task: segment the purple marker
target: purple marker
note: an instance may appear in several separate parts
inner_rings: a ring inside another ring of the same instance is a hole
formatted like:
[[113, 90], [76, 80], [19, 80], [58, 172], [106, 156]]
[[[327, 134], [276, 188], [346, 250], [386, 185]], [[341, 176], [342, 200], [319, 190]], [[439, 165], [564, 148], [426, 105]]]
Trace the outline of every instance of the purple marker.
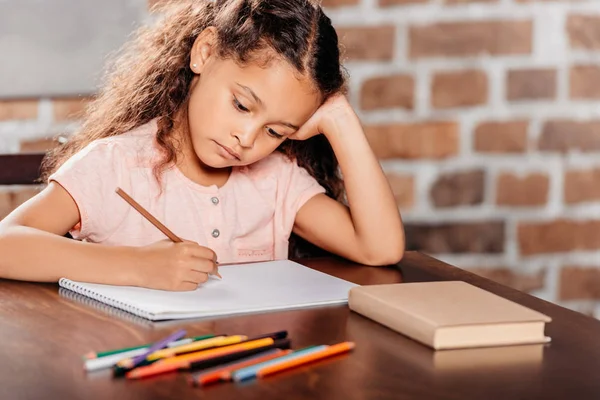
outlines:
[[120, 368], [129, 369], [136, 367], [139, 364], [146, 359], [147, 356], [156, 351], [167, 347], [168, 343], [178, 340], [182, 338], [186, 335], [186, 331], [182, 329], [153, 344], [146, 352], [133, 358], [129, 358], [121, 361], [116, 365]]

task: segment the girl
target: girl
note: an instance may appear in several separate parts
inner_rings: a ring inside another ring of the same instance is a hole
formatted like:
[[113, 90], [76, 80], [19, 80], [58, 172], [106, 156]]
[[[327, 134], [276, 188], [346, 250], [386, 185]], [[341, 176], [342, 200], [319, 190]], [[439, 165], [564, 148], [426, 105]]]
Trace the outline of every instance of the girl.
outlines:
[[[327, 251], [367, 265], [398, 263], [404, 252], [404, 234], [400, 215], [388, 184], [362, 130], [359, 120], [344, 96], [344, 77], [340, 66], [337, 34], [320, 7], [307, 0], [181, 0], [165, 6], [155, 27], [141, 29], [117, 61], [107, 84], [90, 108], [80, 131], [46, 159], [44, 179], [49, 186], [0, 222], [0, 277], [34, 281], [57, 281], [61, 276], [80, 281], [171, 290], [193, 290], [216, 271], [216, 262], [229, 263], [287, 258], [291, 233]], [[119, 186], [176, 234], [188, 240], [174, 244], [114, 192]], [[297, 242], [292, 241], [292, 255], [298, 255]], [[78, 240], [65, 239], [66, 232]], [[338, 161], [344, 181], [338, 176]], [[348, 206], [343, 204], [344, 190]]]

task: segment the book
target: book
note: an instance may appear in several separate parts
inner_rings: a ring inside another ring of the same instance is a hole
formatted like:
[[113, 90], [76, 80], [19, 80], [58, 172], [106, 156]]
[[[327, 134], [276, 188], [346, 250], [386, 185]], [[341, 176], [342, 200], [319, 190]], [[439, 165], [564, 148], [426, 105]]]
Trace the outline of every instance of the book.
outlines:
[[266, 262], [220, 266], [219, 271], [223, 277], [222, 281], [212, 278], [193, 291], [177, 292], [149, 289], [138, 287], [97, 284], [73, 281], [65, 278], [59, 280], [60, 286], [103, 303], [153, 321], [190, 318], [223, 316], [339, 304], [347, 304], [349, 289], [358, 285], [309, 268], [289, 260], [279, 260]]
[[523, 344], [545, 343], [551, 340], [544, 335], [545, 324], [551, 321], [550, 317], [462, 281], [442, 281], [440, 282], [422, 282], [364, 286], [355, 287], [350, 290], [348, 302], [350, 309], [436, 350]]

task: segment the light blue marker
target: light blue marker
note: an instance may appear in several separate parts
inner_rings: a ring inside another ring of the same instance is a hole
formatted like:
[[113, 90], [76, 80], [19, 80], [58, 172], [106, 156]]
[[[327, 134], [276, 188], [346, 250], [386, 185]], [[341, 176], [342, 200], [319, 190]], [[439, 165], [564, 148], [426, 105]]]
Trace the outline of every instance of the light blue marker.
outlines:
[[255, 378], [258, 371], [263, 368], [300, 357], [320, 351], [328, 347], [327, 345], [321, 345], [317, 346], [314, 346], [302, 349], [281, 357], [258, 364], [237, 370], [232, 373], [232, 377], [234, 381], [238, 382], [250, 379]]

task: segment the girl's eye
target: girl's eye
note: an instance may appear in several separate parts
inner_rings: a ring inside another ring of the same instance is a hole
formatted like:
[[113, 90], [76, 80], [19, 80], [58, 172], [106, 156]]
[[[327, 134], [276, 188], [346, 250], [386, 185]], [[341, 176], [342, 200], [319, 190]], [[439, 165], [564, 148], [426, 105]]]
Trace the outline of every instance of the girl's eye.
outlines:
[[250, 110], [244, 106], [234, 97], [234, 104], [237, 109], [243, 112], [247, 112]]
[[267, 131], [269, 135], [273, 137], [278, 139], [282, 139], [283, 137], [283, 135], [277, 133], [277, 132], [270, 128], [267, 128]]

